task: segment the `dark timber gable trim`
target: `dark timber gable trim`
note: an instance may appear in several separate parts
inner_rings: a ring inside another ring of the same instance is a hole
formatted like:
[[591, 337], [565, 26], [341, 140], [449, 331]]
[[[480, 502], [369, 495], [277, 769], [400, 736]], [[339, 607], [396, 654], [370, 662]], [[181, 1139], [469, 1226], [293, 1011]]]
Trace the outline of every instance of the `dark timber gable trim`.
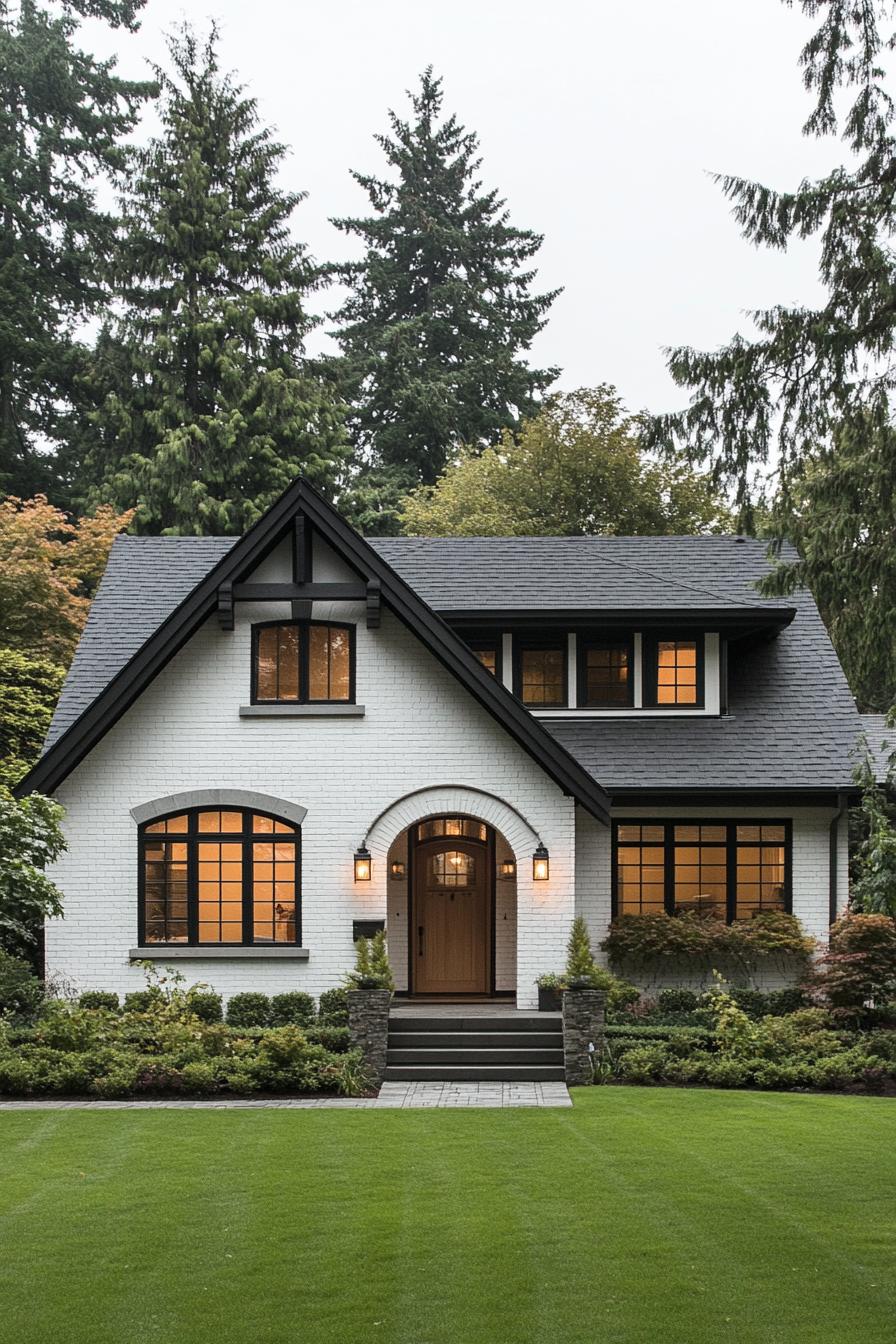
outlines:
[[[52, 793], [208, 618], [218, 612], [227, 624], [230, 602], [240, 597], [238, 585], [267, 556], [284, 535], [291, 534], [295, 570], [307, 579], [306, 558], [309, 554], [306, 536], [313, 527], [353, 568], [365, 586], [368, 625], [377, 624], [381, 600], [408, 627], [487, 712], [514, 738], [566, 795], [571, 796], [604, 824], [608, 823], [610, 799], [601, 786], [499, 682], [445, 622], [308, 483], [301, 479], [293, 483], [265, 514], [210, 571], [28, 773], [15, 790], [20, 796], [34, 791]], [[314, 596], [310, 582], [302, 595]], [[298, 515], [305, 519], [301, 527], [295, 526]]]

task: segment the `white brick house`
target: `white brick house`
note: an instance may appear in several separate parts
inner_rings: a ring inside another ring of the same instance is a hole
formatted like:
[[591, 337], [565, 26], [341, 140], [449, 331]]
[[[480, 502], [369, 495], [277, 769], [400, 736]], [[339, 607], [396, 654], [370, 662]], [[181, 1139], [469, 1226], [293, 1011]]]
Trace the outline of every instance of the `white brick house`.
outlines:
[[126, 991], [143, 983], [138, 959], [157, 959], [221, 990], [322, 990], [340, 984], [353, 959], [353, 935], [385, 923], [398, 990], [419, 995], [515, 996], [520, 1008], [534, 1005], [536, 975], [561, 968], [571, 918], [582, 912], [598, 940], [615, 912], [702, 907], [729, 919], [766, 907], [790, 909], [820, 938], [846, 898], [846, 804], [860, 719], [811, 598], [764, 600], [753, 585], [765, 568], [764, 546], [734, 538], [400, 539], [365, 542], [307, 485], [298, 481], [243, 539], [118, 538], [61, 698], [44, 755], [20, 789], [52, 792], [65, 806], [68, 849], [51, 874], [64, 893], [65, 917], [46, 927], [46, 968], [79, 986]]

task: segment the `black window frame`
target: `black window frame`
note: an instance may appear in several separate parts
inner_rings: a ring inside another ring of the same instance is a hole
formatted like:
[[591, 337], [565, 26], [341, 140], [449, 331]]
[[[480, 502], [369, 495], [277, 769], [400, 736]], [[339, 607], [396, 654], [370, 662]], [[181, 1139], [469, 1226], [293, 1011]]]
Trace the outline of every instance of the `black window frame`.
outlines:
[[[577, 707], [588, 709], [596, 709], [624, 711], [634, 709], [635, 657], [635, 642], [633, 633], [624, 633], [617, 636], [608, 635], [592, 636], [586, 633], [580, 633], [576, 635], [577, 673]], [[587, 651], [598, 649], [623, 649], [627, 652], [629, 673], [627, 689], [628, 693], [626, 702], [592, 702], [587, 697]]]
[[[343, 705], [356, 703], [356, 623], [333, 620], [301, 619], [284, 619], [253, 623], [251, 630], [251, 679], [250, 702], [254, 705]], [[299, 699], [280, 699], [258, 698], [258, 655], [259, 635], [262, 630], [280, 627], [296, 628], [300, 631], [307, 631], [314, 627], [326, 627], [347, 631], [349, 642], [349, 698], [331, 699], [309, 698], [309, 674], [310, 638], [299, 639]]]
[[[255, 808], [210, 802], [204, 805], [176, 809], [148, 819], [138, 827], [138, 917], [137, 946], [147, 948], [220, 948], [257, 947], [272, 948], [302, 946], [302, 827], [288, 818]], [[242, 938], [240, 942], [200, 942], [198, 936], [199, 893], [198, 884], [199, 842], [242, 843]], [[295, 939], [290, 941], [256, 943], [254, 939], [252, 852], [252, 843], [266, 843], [269, 836], [272, 843], [295, 843]], [[187, 941], [146, 942], [146, 845], [160, 840], [187, 844]], [[241, 832], [199, 831], [198, 826], [199, 813], [216, 812], [239, 812], [244, 819]], [[149, 833], [148, 827], [185, 815], [188, 819], [187, 831]], [[258, 832], [252, 830], [252, 819], [257, 815], [293, 828], [291, 832]]]
[[[642, 632], [642, 707], [672, 713], [677, 713], [705, 709], [705, 632], [679, 631]], [[662, 642], [678, 642], [694, 641], [696, 645], [696, 697], [693, 702], [678, 704], [665, 702], [660, 703], [658, 699], [658, 645]]]
[[[793, 892], [793, 818], [712, 817], [701, 816], [668, 818], [634, 817], [614, 819], [612, 824], [611, 857], [611, 915], [615, 920], [619, 913], [618, 855], [620, 843], [618, 835], [619, 826], [664, 827], [663, 849], [664, 909], [669, 916], [675, 914], [675, 886], [674, 855], [676, 826], [713, 826], [726, 828], [726, 924], [731, 924], [737, 917], [737, 850], [739, 845], [754, 845], [762, 842], [738, 841], [736, 831], [739, 826], [775, 826], [784, 828], [784, 913], [792, 914]], [[633, 848], [648, 845], [659, 846], [660, 842], [622, 841]]]
[[495, 650], [495, 679], [499, 682], [503, 682], [503, 634], [487, 634], [477, 633], [476, 635], [464, 636], [465, 641], [473, 652], [478, 655], [479, 651]]
[[[513, 649], [513, 682], [514, 694], [529, 711], [546, 712], [569, 708], [569, 638], [567, 632], [563, 632], [559, 638], [540, 637], [536, 638], [514, 636]], [[537, 650], [552, 651], [561, 650], [563, 662], [563, 700], [555, 704], [531, 704], [524, 700], [522, 693], [523, 682], [522, 671], [522, 656], [524, 652]]]

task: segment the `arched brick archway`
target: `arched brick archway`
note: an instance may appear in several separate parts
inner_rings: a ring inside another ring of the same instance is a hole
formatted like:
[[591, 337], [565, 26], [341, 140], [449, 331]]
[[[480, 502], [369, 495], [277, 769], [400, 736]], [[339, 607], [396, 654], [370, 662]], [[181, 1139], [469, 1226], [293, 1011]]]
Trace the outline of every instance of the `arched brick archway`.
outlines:
[[431, 815], [466, 815], [482, 821], [503, 835], [520, 864], [541, 842], [538, 834], [521, 812], [495, 795], [471, 786], [457, 785], [439, 785], [418, 790], [396, 801], [376, 817], [366, 835], [365, 842], [373, 857], [385, 859], [391, 846], [402, 831]]

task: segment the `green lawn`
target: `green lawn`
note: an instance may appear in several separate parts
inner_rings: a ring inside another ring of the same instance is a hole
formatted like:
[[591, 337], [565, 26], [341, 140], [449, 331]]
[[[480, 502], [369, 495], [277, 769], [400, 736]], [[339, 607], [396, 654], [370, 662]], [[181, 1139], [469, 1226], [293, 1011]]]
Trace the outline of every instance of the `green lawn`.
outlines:
[[896, 1103], [882, 1099], [619, 1088], [576, 1092], [574, 1110], [21, 1112], [0, 1114], [0, 1337], [16, 1344], [231, 1344], [354, 1344], [546, 1344], [731, 1340], [735, 1344], [893, 1344], [896, 1332]]

